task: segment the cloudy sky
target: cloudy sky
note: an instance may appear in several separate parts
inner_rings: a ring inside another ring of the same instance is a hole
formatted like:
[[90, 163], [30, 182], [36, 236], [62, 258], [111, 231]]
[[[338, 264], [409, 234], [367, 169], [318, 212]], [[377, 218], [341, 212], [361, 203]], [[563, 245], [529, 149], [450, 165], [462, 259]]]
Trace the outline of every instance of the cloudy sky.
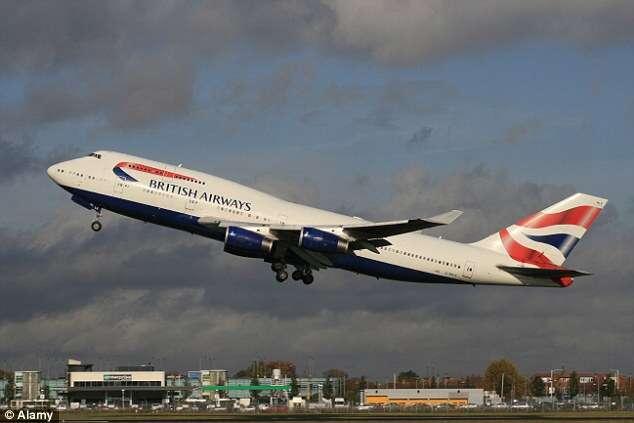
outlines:
[[[302, 372], [310, 361], [318, 371], [332, 366], [378, 378], [409, 367], [424, 375], [431, 365], [441, 374], [481, 372], [490, 360], [504, 356], [516, 361], [523, 373], [563, 366], [583, 370], [633, 372], [634, 226], [634, 82], [634, 3], [626, 0], [442, 1], [345, 0], [248, 2], [3, 1], [0, 10], [0, 367], [60, 369], [63, 359], [72, 357], [106, 366], [149, 361], [172, 370], [214, 366], [236, 370], [254, 358], [293, 360]], [[611, 203], [570, 259], [570, 266], [595, 272], [564, 290], [419, 285], [378, 280], [334, 270], [320, 272], [310, 288], [296, 283], [277, 284], [267, 264], [226, 255], [216, 242], [106, 214], [104, 230], [96, 235], [88, 228], [93, 215], [75, 205], [45, 175], [47, 164], [100, 149], [113, 149], [199, 169], [262, 189], [287, 199], [373, 219], [392, 219], [428, 215], [458, 207], [466, 212], [457, 223], [430, 234], [472, 242], [577, 190], [608, 197]]]

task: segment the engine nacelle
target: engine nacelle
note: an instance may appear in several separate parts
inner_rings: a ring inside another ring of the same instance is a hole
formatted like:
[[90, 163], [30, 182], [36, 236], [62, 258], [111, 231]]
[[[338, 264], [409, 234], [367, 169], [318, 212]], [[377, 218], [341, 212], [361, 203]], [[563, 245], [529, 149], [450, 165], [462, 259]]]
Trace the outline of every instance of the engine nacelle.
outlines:
[[226, 228], [225, 239], [225, 251], [238, 255], [249, 257], [258, 257], [270, 253], [273, 247], [273, 241], [267, 237], [239, 227], [231, 226]]
[[303, 228], [300, 234], [299, 242], [299, 246], [306, 249], [319, 252], [328, 253], [343, 253], [347, 252], [349, 244], [347, 240], [343, 239], [335, 234], [314, 228], [307, 227], [309, 228]]

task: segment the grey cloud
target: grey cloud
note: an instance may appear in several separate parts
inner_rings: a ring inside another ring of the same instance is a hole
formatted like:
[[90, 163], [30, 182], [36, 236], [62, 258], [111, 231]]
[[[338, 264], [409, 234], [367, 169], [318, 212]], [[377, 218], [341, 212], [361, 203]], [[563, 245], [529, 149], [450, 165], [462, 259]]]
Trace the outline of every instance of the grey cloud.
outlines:
[[0, 135], [0, 183], [7, 183], [11, 182], [18, 177], [35, 172], [42, 172], [53, 163], [60, 161], [70, 153], [74, 153], [78, 150], [72, 146], [63, 146], [57, 147], [43, 154], [28, 137], [20, 137], [16, 138]]
[[306, 98], [305, 106], [308, 108], [313, 107], [317, 107], [304, 113], [300, 117], [300, 121], [304, 124], [313, 124], [319, 121], [322, 116], [326, 114], [328, 110], [345, 108], [353, 104], [357, 104], [366, 98], [367, 93], [367, 89], [356, 84], [349, 85], [335, 82], [332, 82], [323, 89], [318, 94], [314, 88], [306, 91], [312, 94], [311, 98]]
[[315, 66], [310, 63], [295, 62], [282, 65], [269, 74], [254, 81], [233, 80], [229, 82], [220, 93], [215, 93], [216, 101], [214, 101], [230, 122], [239, 122], [267, 112], [277, 112], [287, 107], [290, 102], [298, 98], [304, 99], [310, 95], [311, 83], [314, 79], [316, 70]]
[[62, 4], [15, 1], [3, 2], [0, 14], [9, 18], [0, 29], [0, 68], [6, 72], [24, 68], [37, 71], [70, 65], [105, 66], [149, 49], [178, 47], [192, 57], [212, 57], [234, 45], [245, 42], [266, 53], [286, 51], [309, 47], [336, 54], [355, 54], [392, 64], [407, 64], [438, 59], [464, 51], [500, 46], [532, 39], [555, 38], [588, 47], [630, 40], [634, 34], [630, 24], [634, 13], [634, 6], [627, 0], [610, 0], [599, 2], [588, 0], [540, 0], [528, 2], [518, 0], [446, 1], [439, 0], [394, 2], [387, 0], [324, 0], [317, 2], [276, 1], [209, 2], [143, 1], [68, 1]]
[[[36, 351], [40, 344], [59, 345], [55, 355], [81, 357], [90, 361], [97, 354], [114, 357], [125, 357], [125, 361], [148, 362], [159, 350], [170, 368], [186, 369], [196, 366], [198, 356], [212, 354], [222, 366], [237, 369], [252, 358], [253, 351], [265, 359], [290, 359], [300, 364], [309, 357], [316, 357], [321, 367], [336, 365], [358, 374], [383, 377], [392, 372], [395, 359], [403, 366], [422, 369], [425, 364], [434, 363], [451, 372], [482, 371], [488, 362], [501, 354], [513, 358], [525, 372], [539, 370], [555, 361], [572, 368], [592, 368], [604, 366], [603, 349], [605, 344], [622, 353], [611, 357], [610, 365], [617, 364], [625, 371], [632, 339], [618, 335], [627, 332], [633, 322], [626, 299], [607, 297], [599, 291], [577, 287], [583, 294], [565, 298], [557, 291], [522, 293], [522, 301], [517, 301], [517, 293], [472, 290], [468, 292], [425, 290], [428, 298], [416, 307], [403, 310], [396, 306], [385, 310], [333, 310], [326, 304], [322, 310], [312, 313], [286, 317], [279, 316], [275, 310], [276, 303], [260, 311], [243, 310], [237, 303], [230, 306], [209, 305], [203, 289], [174, 288], [161, 290], [116, 290], [79, 307], [52, 315], [41, 315], [0, 325], [0, 337], [16, 341], [3, 344], [0, 352], [6, 356], [18, 355], [23, 351]], [[622, 317], [605, 326], [594, 319], [586, 322], [589, 314], [606, 313], [605, 300], [609, 300], [612, 312]], [[539, 352], [535, 353], [534, 338], [521, 335], [528, 329], [543, 342]], [[441, 298], [448, 295], [457, 299], [459, 304], [448, 309]], [[597, 292], [600, 300], [591, 302], [584, 298]], [[474, 316], [461, 314], [459, 307], [473, 312]], [[585, 342], [578, 342], [580, 328]], [[463, 354], [467, 345], [471, 354]], [[584, 324], [583, 329], [578, 327], [580, 319]], [[507, 334], [501, 340], [500, 332]], [[300, 299], [297, 308], [304, 304]]]
[[433, 112], [442, 110], [449, 99], [457, 94], [457, 90], [452, 85], [445, 81], [435, 80], [393, 80], [386, 83], [381, 98], [381, 103], [386, 107], [392, 108], [396, 111], [420, 114]]
[[608, 43], [618, 43], [632, 38], [634, 31], [629, 23], [634, 15], [634, 5], [627, 1], [616, 0], [607, 2], [564, 0], [555, 1], [541, 0], [531, 2], [498, 0], [470, 1], [444, 1], [440, 0], [395, 2], [384, 0], [354, 0], [350, 1], [333, 1], [328, 3], [334, 11], [336, 21], [333, 37], [335, 45], [365, 54], [378, 61], [391, 64], [404, 65], [441, 59], [456, 53], [496, 47], [536, 39], [552, 38], [571, 42], [583, 46], [596, 46]]
[[360, 86], [355, 84], [349, 85], [333, 82], [325, 88], [322, 94], [324, 102], [329, 105], [340, 107], [356, 103], [364, 99], [364, 89]]
[[122, 128], [142, 126], [171, 117], [179, 116], [188, 112], [193, 102], [193, 89], [194, 73], [190, 63], [180, 61], [177, 57], [170, 60], [163, 58], [152, 57], [133, 61], [125, 66], [121, 71], [123, 76], [115, 79], [111, 87], [103, 88], [100, 92], [109, 102], [105, 112], [113, 126]]
[[373, 110], [361, 118], [357, 120], [358, 122], [372, 127], [378, 129], [386, 130], [390, 130], [397, 129], [398, 125], [395, 123], [396, 117], [392, 111], [388, 109], [380, 107]]
[[314, 123], [318, 121], [323, 112], [320, 110], [311, 110], [301, 115], [300, 120], [302, 123], [307, 125], [310, 124]]
[[543, 122], [538, 119], [531, 119], [524, 122], [519, 123], [512, 126], [507, 130], [497, 142], [501, 144], [510, 144], [508, 145], [516, 144], [535, 134], [544, 127]]
[[[393, 65], [407, 65], [441, 59], [463, 52], [537, 39], [550, 38], [568, 41], [584, 46], [597, 46], [631, 40], [634, 32], [630, 24], [634, 15], [634, 4], [625, 0], [594, 1], [590, 0], [524, 1], [485, 0], [476, 2], [435, 0], [394, 2], [390, 1], [325, 0], [317, 2], [276, 1], [153, 2], [149, 1], [67, 1], [61, 4], [37, 1], [7, 1], [0, 4], [0, 15], [8, 18], [0, 28], [0, 75], [47, 76], [47, 83], [28, 92], [21, 115], [14, 110], [2, 120], [45, 123], [102, 113], [113, 127], [122, 128], [146, 126], [170, 117], [185, 115], [191, 109], [197, 65], [216, 58], [236, 46], [249, 46], [258, 54], [272, 55], [312, 49], [328, 54], [370, 59]], [[269, 89], [262, 88], [254, 99], [260, 107], [284, 106], [288, 100], [285, 96], [291, 73], [270, 81]], [[334, 85], [323, 93], [324, 100], [340, 106], [358, 100], [359, 92]], [[385, 100], [401, 107], [412, 107], [408, 95], [410, 87], [394, 85]], [[378, 109], [368, 119], [385, 128], [393, 126], [393, 109]], [[72, 74], [57, 87], [49, 76], [60, 78]], [[432, 101], [428, 106], [434, 110], [439, 105]]]
[[285, 180], [269, 175], [258, 175], [253, 184], [255, 188], [284, 199], [290, 201], [298, 203], [317, 206], [319, 202], [319, 191], [318, 187], [307, 179], [301, 180]]
[[417, 117], [440, 113], [446, 110], [450, 102], [457, 94], [457, 90], [450, 84], [444, 81], [432, 80], [392, 80], [385, 83], [376, 97], [375, 106], [363, 117], [359, 121], [376, 128], [389, 130], [398, 128], [398, 119], [406, 116], [413, 116]]
[[[381, 208], [371, 211], [376, 218], [388, 219], [405, 216], [419, 216], [423, 214], [437, 213], [457, 208], [466, 212], [457, 221], [446, 227], [430, 231], [430, 233], [441, 233], [451, 239], [472, 242], [492, 233], [526, 216], [542, 209], [577, 191], [574, 187], [548, 184], [537, 184], [530, 182], [514, 182], [506, 169], [490, 169], [482, 164], [463, 171], [440, 177], [420, 167], [405, 168], [393, 177], [393, 189], [390, 201], [385, 202]], [[618, 213], [610, 202], [595, 225], [600, 225], [618, 220]], [[590, 192], [589, 194], [602, 195]]]
[[305, 93], [306, 82], [313, 80], [315, 76], [316, 70], [314, 65], [309, 63], [291, 63], [282, 66], [273, 73], [266, 84], [260, 84], [260, 88], [256, 92], [256, 106], [268, 108], [272, 108], [283, 107], [287, 105], [292, 89], [297, 95], [301, 95]]
[[194, 73], [191, 64], [180, 60], [176, 57], [153, 57], [143, 56], [134, 58], [124, 63], [109, 76], [91, 75], [81, 72], [77, 74], [39, 83], [34, 83], [27, 87], [23, 102], [12, 109], [6, 106], [2, 112], [4, 124], [10, 129], [57, 122], [97, 115], [102, 116], [110, 127], [119, 128], [132, 128], [146, 126], [170, 118], [179, 117], [189, 112], [193, 104], [193, 91]]
[[[316, 124], [333, 109], [337, 113], [368, 98], [371, 89], [355, 83], [351, 84], [333, 81], [322, 87], [316, 79], [318, 66], [311, 62], [292, 62], [281, 65], [255, 79], [239, 79], [229, 80], [222, 88], [212, 91], [210, 105], [212, 112], [221, 117], [224, 124], [231, 130], [256, 118], [275, 116], [285, 113], [295, 116], [302, 124]], [[379, 87], [379, 97], [386, 88]]]
[[0, 137], [0, 167], [2, 174], [2, 180], [10, 180], [22, 174], [30, 172], [37, 168], [38, 164], [32, 143], [28, 142], [13, 142], [4, 137]]
[[432, 135], [433, 128], [427, 126], [423, 126], [423, 127], [414, 133], [411, 137], [408, 142], [410, 144], [420, 145], [428, 143]]

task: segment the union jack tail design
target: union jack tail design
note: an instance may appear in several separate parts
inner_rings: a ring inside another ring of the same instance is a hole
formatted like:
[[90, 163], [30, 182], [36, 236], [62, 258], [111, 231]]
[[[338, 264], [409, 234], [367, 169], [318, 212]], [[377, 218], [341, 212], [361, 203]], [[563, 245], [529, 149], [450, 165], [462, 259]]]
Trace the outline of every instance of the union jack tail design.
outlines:
[[601, 212], [607, 203], [605, 199], [581, 193], [577, 193], [537, 213], [520, 220], [514, 224], [474, 244], [481, 247], [493, 250], [510, 257], [515, 261], [547, 269], [559, 268]]

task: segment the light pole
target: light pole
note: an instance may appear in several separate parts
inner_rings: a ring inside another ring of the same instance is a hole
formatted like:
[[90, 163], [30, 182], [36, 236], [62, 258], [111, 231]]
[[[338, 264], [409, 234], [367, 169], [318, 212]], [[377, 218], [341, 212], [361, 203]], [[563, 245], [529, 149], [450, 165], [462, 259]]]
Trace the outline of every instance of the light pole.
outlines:
[[[615, 382], [615, 390], [620, 399], [621, 409], [623, 408], [623, 399], [621, 395], [620, 394], [620, 370], [618, 369], [609, 369], [610, 372], [615, 372], [616, 377]], [[610, 409], [612, 405], [612, 402], [610, 399]]]
[[500, 394], [503, 404], [504, 402], [504, 383], [505, 373], [502, 373], [501, 384], [501, 390]]
[[558, 368], [556, 369], [551, 369], [550, 372], [550, 386], [551, 384], [550, 392], [551, 402], [551, 406], [554, 410], [554, 372], [557, 371], [563, 371], [563, 368]]
[[634, 392], [632, 392], [632, 375], [630, 375], [629, 382], [629, 386], [628, 391], [630, 394], [630, 402], [632, 405], [632, 410], [634, 410]]
[[601, 386], [599, 383], [599, 376], [598, 374], [594, 377], [597, 381], [597, 406], [601, 401]]

